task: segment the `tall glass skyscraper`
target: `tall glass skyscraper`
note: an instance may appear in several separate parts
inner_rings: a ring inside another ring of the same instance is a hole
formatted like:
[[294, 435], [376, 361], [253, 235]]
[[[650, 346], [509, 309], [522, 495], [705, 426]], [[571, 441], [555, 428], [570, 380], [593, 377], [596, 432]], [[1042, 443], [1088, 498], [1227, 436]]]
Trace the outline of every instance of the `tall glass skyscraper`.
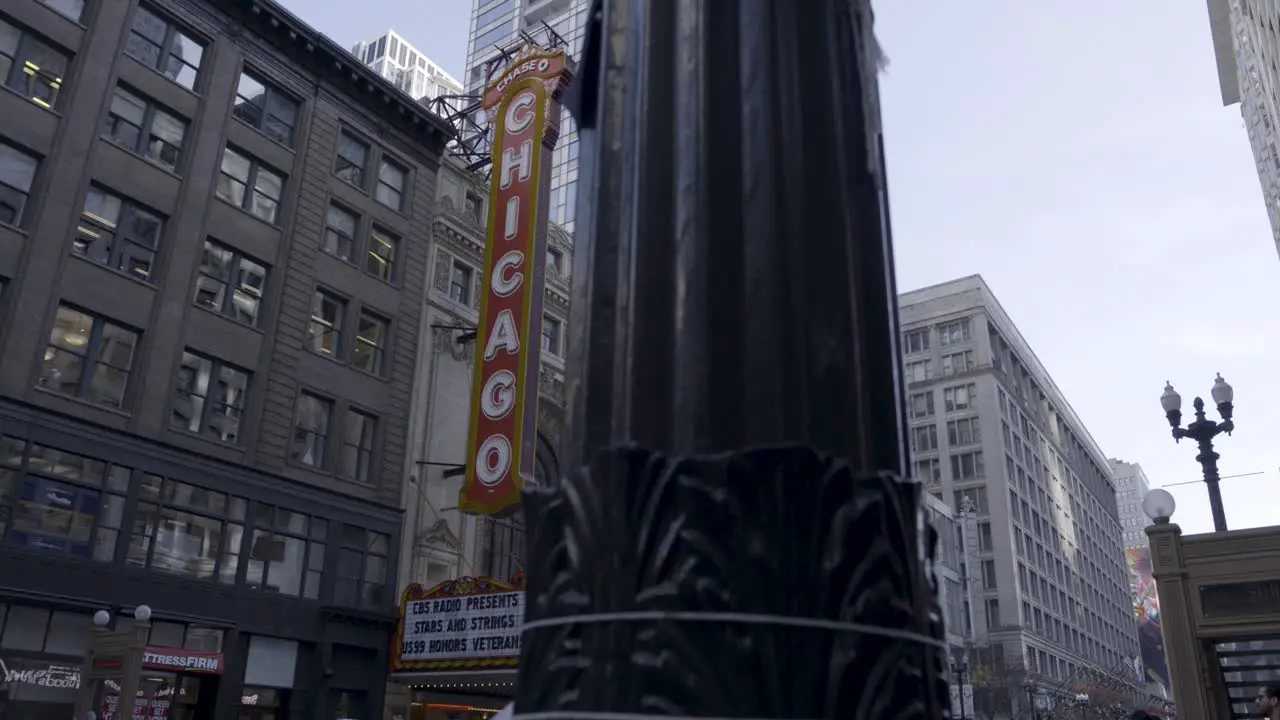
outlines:
[[[550, 28], [566, 43], [569, 54], [576, 59], [580, 56], [590, 0], [473, 0], [473, 7], [465, 84], [467, 93], [480, 93], [486, 82], [486, 70], [494, 59], [501, 57], [502, 51], [514, 49], [522, 43], [521, 32], [526, 32], [541, 41], [547, 37], [546, 28]], [[550, 220], [573, 232], [575, 225], [574, 211], [578, 174], [579, 145], [575, 125], [566, 110], [562, 119], [561, 136], [553, 156], [551, 185]]]

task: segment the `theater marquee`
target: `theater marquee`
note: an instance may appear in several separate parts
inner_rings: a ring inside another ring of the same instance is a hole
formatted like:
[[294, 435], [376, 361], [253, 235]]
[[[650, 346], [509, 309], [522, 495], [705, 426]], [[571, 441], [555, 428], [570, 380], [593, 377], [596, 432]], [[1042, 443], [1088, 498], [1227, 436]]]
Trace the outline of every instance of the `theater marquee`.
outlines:
[[525, 600], [523, 574], [507, 582], [486, 578], [461, 578], [444, 582], [428, 590], [417, 584], [408, 586], [403, 595], [395, 645], [392, 654], [391, 672], [407, 671], [512, 668], [518, 664]]
[[563, 50], [545, 52], [529, 47], [517, 55], [484, 93], [484, 106], [493, 125], [492, 174], [483, 275], [484, 281], [478, 327], [466, 471], [458, 503], [460, 511], [477, 514], [498, 514], [517, 503], [523, 483], [534, 476], [537, 408], [550, 177], [549, 160], [559, 134], [560, 97], [569, 79]]

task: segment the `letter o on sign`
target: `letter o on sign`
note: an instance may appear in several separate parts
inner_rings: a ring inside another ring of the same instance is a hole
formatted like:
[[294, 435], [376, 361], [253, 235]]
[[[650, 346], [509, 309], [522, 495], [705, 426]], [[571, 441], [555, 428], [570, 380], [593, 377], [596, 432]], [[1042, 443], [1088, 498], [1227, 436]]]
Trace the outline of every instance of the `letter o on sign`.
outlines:
[[478, 449], [476, 460], [476, 477], [482, 486], [491, 488], [499, 484], [510, 468], [511, 464], [512, 448], [509, 440], [501, 435], [494, 434], [485, 439]]

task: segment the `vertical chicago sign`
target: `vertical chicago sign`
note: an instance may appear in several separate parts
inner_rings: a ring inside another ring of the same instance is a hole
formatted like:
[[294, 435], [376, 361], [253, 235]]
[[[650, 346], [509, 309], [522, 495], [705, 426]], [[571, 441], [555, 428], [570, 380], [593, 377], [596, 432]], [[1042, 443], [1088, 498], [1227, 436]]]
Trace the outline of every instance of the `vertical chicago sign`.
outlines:
[[550, 176], [547, 170], [558, 137], [561, 96], [570, 78], [564, 51], [541, 51], [530, 46], [519, 53], [486, 89], [483, 103], [492, 126], [492, 174], [483, 275], [484, 283], [478, 326], [466, 474], [460, 491], [459, 510], [479, 514], [498, 514], [516, 503], [525, 480], [534, 477], [537, 407]]

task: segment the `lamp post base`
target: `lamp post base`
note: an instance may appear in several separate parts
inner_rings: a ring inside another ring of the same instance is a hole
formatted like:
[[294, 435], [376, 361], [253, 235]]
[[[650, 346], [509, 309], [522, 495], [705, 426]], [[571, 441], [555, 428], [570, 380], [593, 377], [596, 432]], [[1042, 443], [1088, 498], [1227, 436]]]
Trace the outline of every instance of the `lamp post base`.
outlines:
[[921, 485], [886, 474], [857, 477], [844, 462], [803, 447], [784, 446], [697, 457], [668, 457], [632, 446], [599, 453], [591, 465], [555, 486], [526, 490], [524, 504], [528, 526], [529, 586], [516, 706], [517, 715], [536, 713], [541, 718], [586, 718], [604, 712], [692, 718], [832, 718], [943, 717], [948, 704], [945, 645], [933, 574], [934, 533], [920, 510]]

